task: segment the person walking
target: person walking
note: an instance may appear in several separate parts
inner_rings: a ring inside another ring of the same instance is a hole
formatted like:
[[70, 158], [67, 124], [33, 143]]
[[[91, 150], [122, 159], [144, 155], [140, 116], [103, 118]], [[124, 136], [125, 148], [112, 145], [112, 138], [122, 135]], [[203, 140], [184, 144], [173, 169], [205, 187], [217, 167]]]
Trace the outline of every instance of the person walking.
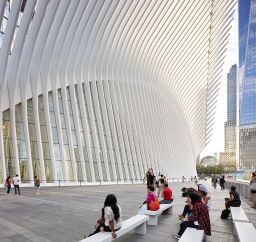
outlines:
[[39, 176], [35, 176], [34, 178], [34, 182], [35, 186], [37, 189], [36, 195], [37, 195], [41, 194], [39, 193], [40, 185], [40, 181], [41, 183], [40, 178]]
[[159, 182], [158, 187], [158, 198], [160, 195], [161, 193], [161, 196], [164, 188], [164, 186], [165, 180], [163, 174], [161, 174], [160, 179], [157, 181]]
[[20, 184], [19, 176], [17, 173], [15, 177], [13, 177], [13, 183], [15, 191], [15, 195], [17, 195], [17, 191], [19, 195], [21, 195], [19, 186]]
[[147, 186], [150, 185], [152, 185], [153, 187], [156, 178], [155, 177], [152, 169], [149, 169], [146, 175], [147, 179]]
[[253, 172], [252, 175], [250, 182], [250, 188], [252, 195], [253, 203], [252, 208], [256, 209], [256, 172]]
[[215, 189], [216, 189], [217, 183], [217, 177], [214, 175], [213, 174], [212, 180], [212, 184], [214, 188]]
[[11, 193], [10, 192], [11, 186], [11, 180], [12, 180], [10, 176], [8, 176], [5, 182], [5, 186], [7, 187], [7, 194]]
[[224, 185], [225, 181], [225, 176], [223, 175], [220, 179], [220, 185], [221, 189], [223, 189], [224, 191], [225, 187]]

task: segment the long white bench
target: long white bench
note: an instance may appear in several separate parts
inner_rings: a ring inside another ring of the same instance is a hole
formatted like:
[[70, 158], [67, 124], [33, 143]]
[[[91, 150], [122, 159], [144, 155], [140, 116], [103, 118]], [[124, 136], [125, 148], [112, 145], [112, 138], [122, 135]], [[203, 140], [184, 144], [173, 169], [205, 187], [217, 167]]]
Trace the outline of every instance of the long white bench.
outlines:
[[198, 230], [194, 228], [190, 228], [188, 227], [183, 234], [179, 240], [179, 242], [200, 242], [204, 241], [205, 237], [205, 235], [204, 230]]
[[173, 202], [170, 204], [160, 204], [160, 209], [155, 211], [146, 210], [144, 214], [149, 216], [148, 225], [154, 225], [154, 226], [158, 225], [158, 216], [164, 211], [172, 207], [173, 206]]
[[[122, 226], [120, 229], [116, 231], [117, 237], [118, 238], [127, 233], [133, 229], [136, 234], [146, 234], [146, 222], [148, 221], [149, 217], [145, 215], [136, 215], [122, 222]], [[101, 232], [94, 235], [80, 241], [81, 242], [109, 242], [113, 240], [112, 237], [112, 233], [110, 232]]]
[[232, 221], [235, 222], [244, 222], [249, 223], [249, 220], [243, 210], [242, 207], [230, 207], [232, 217]]
[[256, 230], [253, 224], [249, 223], [239, 222], [235, 222], [235, 228], [237, 237], [240, 242], [255, 242], [256, 234]]

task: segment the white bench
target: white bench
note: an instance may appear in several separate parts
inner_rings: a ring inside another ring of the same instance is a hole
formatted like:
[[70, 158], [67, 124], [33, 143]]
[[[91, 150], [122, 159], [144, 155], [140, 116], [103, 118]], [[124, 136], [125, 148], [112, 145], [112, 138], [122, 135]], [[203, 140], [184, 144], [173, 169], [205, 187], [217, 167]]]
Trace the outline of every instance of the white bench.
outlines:
[[154, 226], [158, 225], [158, 216], [164, 211], [172, 207], [173, 206], [173, 202], [170, 204], [160, 204], [160, 209], [155, 211], [146, 210], [144, 214], [149, 216], [148, 225], [156, 225]]
[[[136, 215], [122, 222], [122, 227], [118, 230], [116, 231], [117, 237], [118, 238], [127, 233], [133, 229], [136, 229], [133, 231], [137, 234], [146, 234], [146, 223], [148, 220], [149, 219], [148, 216], [144, 215]], [[81, 242], [109, 242], [113, 240], [112, 237], [112, 233], [110, 232], [100, 232], [96, 234], [80, 241]]]
[[183, 234], [179, 240], [179, 242], [200, 242], [204, 241], [205, 237], [205, 235], [204, 230], [198, 230], [194, 228], [190, 228], [188, 227]]
[[256, 234], [256, 230], [253, 225], [254, 224], [249, 223], [237, 222], [235, 222], [235, 226], [236, 232], [237, 237], [240, 242], [255, 242]]
[[235, 222], [244, 222], [249, 223], [249, 220], [243, 210], [242, 207], [230, 207], [232, 217], [232, 221]]

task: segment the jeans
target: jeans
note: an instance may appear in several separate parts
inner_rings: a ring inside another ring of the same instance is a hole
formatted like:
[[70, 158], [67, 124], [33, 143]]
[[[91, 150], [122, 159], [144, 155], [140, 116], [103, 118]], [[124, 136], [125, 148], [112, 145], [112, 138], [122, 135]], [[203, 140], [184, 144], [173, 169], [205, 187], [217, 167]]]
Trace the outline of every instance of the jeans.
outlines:
[[193, 212], [192, 211], [189, 206], [190, 205], [185, 205], [184, 208], [182, 215], [185, 219], [186, 215], [190, 216], [189, 215]]
[[[105, 225], [106, 224], [102, 224], [100, 225], [99, 225], [93, 233], [88, 236], [89, 237], [95, 234], [100, 232], [101, 231], [101, 227], [103, 227], [103, 231], [107, 232], [111, 232], [111, 231], [110, 227]], [[120, 228], [116, 229], [114, 230], [116, 231], [120, 229]]]
[[199, 228], [199, 226], [194, 224], [194, 222], [189, 221], [185, 221], [180, 224], [180, 229], [178, 233], [178, 235], [179, 235], [181, 236], [185, 231], [187, 227], [195, 228]]
[[20, 195], [20, 192], [19, 185], [14, 185], [15, 191], [15, 196], [17, 194], [17, 190], [19, 195]]
[[9, 195], [11, 187], [11, 186], [7, 186], [7, 192]]
[[[158, 203], [163, 204], [171, 204], [173, 202], [173, 198], [172, 200], [162, 200]], [[161, 213], [163, 214], [167, 214], [169, 212], [169, 208], [165, 210]]]

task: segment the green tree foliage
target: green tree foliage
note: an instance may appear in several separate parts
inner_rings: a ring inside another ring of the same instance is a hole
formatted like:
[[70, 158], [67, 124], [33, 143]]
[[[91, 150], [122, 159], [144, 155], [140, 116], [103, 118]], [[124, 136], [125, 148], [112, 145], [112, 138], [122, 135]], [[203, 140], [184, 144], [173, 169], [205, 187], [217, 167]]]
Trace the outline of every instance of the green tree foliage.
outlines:
[[198, 175], [203, 174], [220, 174], [224, 173], [224, 167], [221, 165], [207, 166], [197, 165], [197, 171]]

